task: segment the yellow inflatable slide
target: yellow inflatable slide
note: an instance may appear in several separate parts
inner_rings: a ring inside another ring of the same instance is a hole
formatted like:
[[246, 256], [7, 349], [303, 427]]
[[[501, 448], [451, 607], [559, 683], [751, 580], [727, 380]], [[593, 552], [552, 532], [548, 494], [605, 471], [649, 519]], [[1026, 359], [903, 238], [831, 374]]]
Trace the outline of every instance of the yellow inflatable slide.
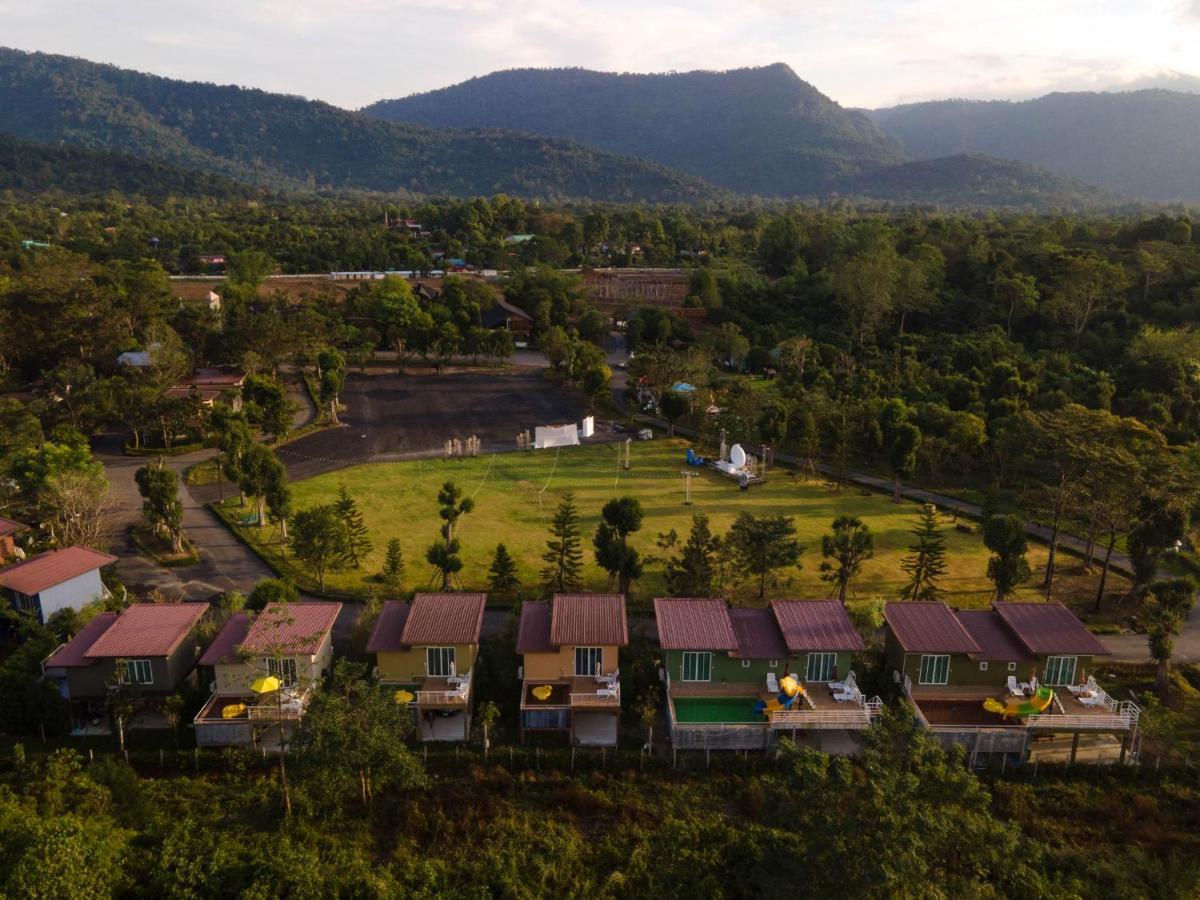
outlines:
[[1018, 697], [1010, 697], [1004, 703], [994, 698], [987, 698], [983, 704], [985, 710], [998, 714], [1006, 718], [1022, 717], [1043, 712], [1051, 705], [1054, 695], [1053, 689], [1045, 686], [1040, 686], [1031, 698]]

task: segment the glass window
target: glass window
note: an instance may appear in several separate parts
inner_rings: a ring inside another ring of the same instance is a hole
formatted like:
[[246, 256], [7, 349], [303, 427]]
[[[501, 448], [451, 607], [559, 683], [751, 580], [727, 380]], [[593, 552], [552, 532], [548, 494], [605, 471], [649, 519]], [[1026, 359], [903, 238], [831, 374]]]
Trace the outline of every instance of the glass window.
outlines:
[[603, 668], [602, 649], [598, 647], [575, 647], [575, 675], [581, 677], [592, 677], [602, 674]]
[[948, 684], [949, 655], [923, 655], [920, 661], [919, 684]]
[[807, 658], [806, 681], [815, 682], [829, 682], [833, 680], [836, 663], [836, 653], [809, 653]]
[[122, 684], [149, 685], [153, 683], [153, 670], [150, 659], [134, 659], [132, 660], [123, 660], [118, 662], [119, 679]]
[[14, 591], [17, 608], [19, 611], [36, 615], [40, 615], [40, 604], [37, 596]]
[[982, 673], [988, 671], [989, 665], [988, 661], [981, 661], [979, 664], [979, 669]]
[[1008, 662], [1007, 667], [1008, 672], [1015, 672], [1017, 668], [1017, 662]]
[[448, 677], [456, 674], [455, 667], [455, 647], [427, 647], [427, 667], [426, 674], [431, 677]]
[[1065, 686], [1074, 684], [1077, 665], [1077, 657], [1071, 656], [1052, 656], [1047, 658], [1045, 669], [1045, 684], [1056, 686]]
[[707, 652], [684, 651], [682, 655], [682, 681], [706, 682], [711, 680], [711, 662], [712, 654]]
[[741, 661], [741, 666], [744, 668], [749, 668], [751, 663], [750, 659], [745, 659]]
[[284, 686], [293, 686], [298, 682], [296, 662], [295, 658], [268, 658], [268, 674], [279, 679]]

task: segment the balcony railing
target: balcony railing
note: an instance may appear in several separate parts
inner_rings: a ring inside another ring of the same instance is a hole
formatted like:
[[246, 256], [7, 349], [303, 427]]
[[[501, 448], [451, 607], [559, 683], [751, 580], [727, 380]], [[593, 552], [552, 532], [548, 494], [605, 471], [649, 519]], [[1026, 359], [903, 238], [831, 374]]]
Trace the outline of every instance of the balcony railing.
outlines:
[[583, 692], [571, 691], [570, 695], [571, 706], [597, 707], [620, 706], [620, 687], [619, 682], [615, 682], [611, 687], [602, 687], [592, 692]]
[[[451, 676], [447, 681], [451, 683], [449, 689], [441, 690], [419, 690], [415, 692], [417, 705], [466, 705], [470, 694], [471, 680], [471, 672], [469, 671], [463, 676]], [[454, 681], [459, 682], [454, 687]]]

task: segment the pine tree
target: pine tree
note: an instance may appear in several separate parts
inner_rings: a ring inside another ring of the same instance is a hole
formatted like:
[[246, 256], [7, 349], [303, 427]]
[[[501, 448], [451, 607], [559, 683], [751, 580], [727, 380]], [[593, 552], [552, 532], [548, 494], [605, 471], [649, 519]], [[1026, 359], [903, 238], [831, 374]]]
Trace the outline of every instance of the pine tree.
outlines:
[[579, 527], [579, 518], [573, 493], [567, 491], [561, 498], [550, 528], [551, 538], [547, 543], [547, 549], [542, 558], [548, 564], [541, 573], [550, 589], [556, 591], [569, 591], [577, 588], [580, 584], [583, 557]]
[[909, 553], [900, 566], [909, 576], [910, 580], [902, 595], [904, 600], [937, 600], [943, 592], [937, 583], [946, 570], [946, 552], [945, 539], [939, 527], [936, 507], [932, 504], [925, 504], [917, 526], [912, 532], [917, 541], [908, 548]]
[[355, 501], [342, 484], [339, 488], [339, 496], [334, 506], [346, 532], [346, 544], [347, 548], [345, 562], [352, 568], [359, 568], [363, 561], [371, 552], [373, 547], [364, 518]]
[[399, 538], [393, 538], [388, 541], [385, 560], [381, 575], [384, 582], [395, 590], [402, 586], [405, 574], [405, 564]]
[[701, 514], [693, 515], [691, 530], [687, 540], [681, 548], [679, 554], [668, 560], [665, 570], [665, 576], [669, 591], [673, 596], [708, 597], [715, 593], [714, 588], [718, 578], [718, 565], [717, 558], [721, 548], [721, 539], [711, 533], [708, 516]]
[[498, 543], [489, 571], [489, 586], [492, 591], [499, 593], [508, 593], [514, 591], [519, 585], [515, 561], [509, 553], [504, 543]]

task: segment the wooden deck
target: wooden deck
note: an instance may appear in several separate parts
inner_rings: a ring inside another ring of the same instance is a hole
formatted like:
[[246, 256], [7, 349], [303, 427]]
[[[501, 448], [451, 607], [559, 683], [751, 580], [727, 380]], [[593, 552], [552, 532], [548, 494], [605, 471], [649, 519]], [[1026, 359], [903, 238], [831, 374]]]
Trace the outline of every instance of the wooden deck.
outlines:
[[983, 709], [985, 699], [994, 698], [1003, 703], [1010, 698], [1006, 686], [916, 686], [911, 688], [910, 698], [927, 724], [935, 729], [976, 728], [1072, 732], [1077, 731], [1126, 731], [1136, 724], [1137, 717], [1108, 706], [1083, 704], [1067, 687], [1054, 687], [1054, 703], [1043, 713], [1008, 719]]

